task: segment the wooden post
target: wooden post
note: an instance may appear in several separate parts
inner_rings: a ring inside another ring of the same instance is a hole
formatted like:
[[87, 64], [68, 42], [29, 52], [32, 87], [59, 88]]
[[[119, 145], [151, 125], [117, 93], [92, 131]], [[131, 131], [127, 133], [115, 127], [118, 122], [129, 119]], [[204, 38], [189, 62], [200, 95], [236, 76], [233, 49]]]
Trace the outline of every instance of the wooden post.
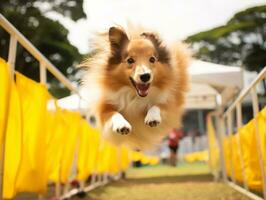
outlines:
[[[40, 83], [43, 83], [41, 84], [46, 85], [46, 72], [45, 63], [43, 62], [39, 62], [40, 72]], [[44, 198], [44, 196], [40, 194], [38, 196], [38, 200], [43, 200]]]
[[218, 134], [217, 135], [220, 156], [220, 160], [222, 173], [222, 178], [224, 182], [227, 182], [227, 177], [226, 172], [225, 161], [224, 150], [223, 141], [224, 133], [225, 129], [224, 120], [220, 112], [216, 114], [216, 118]]
[[232, 134], [233, 136], [232, 132], [233, 134], [232, 121], [232, 111], [228, 113], [227, 119], [227, 123], [229, 136], [229, 140], [231, 155], [230, 162], [231, 174], [231, 178], [234, 183], [235, 183], [234, 167], [233, 163], [232, 150], [233, 152], [232, 143]]
[[57, 181], [55, 184], [55, 195], [56, 199], [59, 199], [61, 195], [61, 185], [60, 181]]
[[47, 80], [46, 67], [44, 62], [40, 62], [40, 82], [45, 85], [46, 85]]
[[262, 146], [259, 135], [258, 123], [257, 119], [257, 115], [259, 112], [258, 98], [257, 95], [256, 88], [254, 85], [251, 90], [252, 102], [253, 108], [254, 122], [255, 130], [256, 144], [259, 161], [261, 174], [262, 178], [262, 182], [264, 199], [266, 199], [266, 176], [264, 168], [265, 163], [266, 164], [264, 159], [262, 150]]
[[14, 71], [15, 67], [16, 56], [17, 44], [17, 38], [16, 40], [15, 36], [11, 35], [10, 38], [9, 52], [8, 55], [8, 63], [10, 67], [11, 71], [11, 76], [13, 80]]

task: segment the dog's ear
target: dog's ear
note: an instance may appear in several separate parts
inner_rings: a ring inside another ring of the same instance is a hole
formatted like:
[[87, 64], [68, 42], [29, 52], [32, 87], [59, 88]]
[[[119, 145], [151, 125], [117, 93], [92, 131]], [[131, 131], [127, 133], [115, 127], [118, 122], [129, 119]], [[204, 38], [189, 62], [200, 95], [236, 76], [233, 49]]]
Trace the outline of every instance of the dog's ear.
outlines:
[[115, 27], [111, 27], [109, 30], [109, 39], [111, 50], [111, 56], [109, 59], [109, 64], [118, 64], [121, 62], [122, 58], [122, 52], [127, 44], [128, 44], [129, 40], [126, 34], [122, 29]]
[[158, 61], [164, 63], [169, 63], [170, 58], [169, 53], [169, 52], [165, 46], [163, 45], [161, 39], [158, 37], [159, 36], [153, 33], [152, 33], [145, 32], [140, 35], [145, 38], [150, 40], [153, 44], [155, 47], [157, 51]]

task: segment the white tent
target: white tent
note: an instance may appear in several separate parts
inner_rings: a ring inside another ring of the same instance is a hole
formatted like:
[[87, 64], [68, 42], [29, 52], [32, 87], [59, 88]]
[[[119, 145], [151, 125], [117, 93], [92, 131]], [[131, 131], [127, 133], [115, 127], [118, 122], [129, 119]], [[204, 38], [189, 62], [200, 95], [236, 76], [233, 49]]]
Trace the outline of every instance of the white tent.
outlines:
[[[189, 72], [191, 77], [191, 81], [190, 90], [187, 97], [186, 109], [214, 109], [217, 105], [217, 103], [222, 103], [226, 102], [234, 96], [239, 90], [242, 86], [243, 82], [243, 76], [241, 68], [221, 65], [216, 64], [197, 60], [194, 60], [189, 68]], [[86, 104], [84, 101], [80, 101], [78, 95], [71, 95], [69, 96], [58, 100], [58, 105], [63, 108], [72, 110], [79, 111], [86, 113]]]
[[189, 68], [189, 73], [191, 77], [191, 85], [190, 90], [187, 96], [187, 100], [186, 109], [213, 109], [219, 104], [226, 104], [231, 98], [237, 94], [239, 90], [243, 87], [243, 76], [242, 69], [238, 67], [227, 66], [196, 60], [194, 60], [191, 64]]
[[[87, 111], [87, 104], [85, 100], [80, 98], [77, 94], [74, 94], [60, 99], [57, 101], [57, 105], [61, 108], [73, 111], [81, 112], [80, 113], [85, 115]], [[50, 100], [48, 103], [48, 109], [51, 110], [55, 110], [55, 104], [54, 100]]]

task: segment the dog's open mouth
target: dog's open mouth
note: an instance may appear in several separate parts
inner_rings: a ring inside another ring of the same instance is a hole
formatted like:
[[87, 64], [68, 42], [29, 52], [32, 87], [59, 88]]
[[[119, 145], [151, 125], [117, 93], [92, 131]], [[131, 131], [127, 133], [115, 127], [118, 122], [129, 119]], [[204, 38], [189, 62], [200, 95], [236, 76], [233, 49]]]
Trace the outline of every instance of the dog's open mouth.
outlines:
[[137, 94], [141, 97], [146, 97], [148, 95], [148, 91], [150, 86], [150, 83], [137, 83], [133, 80], [134, 79], [130, 77], [130, 80], [132, 84], [135, 88], [137, 92]]

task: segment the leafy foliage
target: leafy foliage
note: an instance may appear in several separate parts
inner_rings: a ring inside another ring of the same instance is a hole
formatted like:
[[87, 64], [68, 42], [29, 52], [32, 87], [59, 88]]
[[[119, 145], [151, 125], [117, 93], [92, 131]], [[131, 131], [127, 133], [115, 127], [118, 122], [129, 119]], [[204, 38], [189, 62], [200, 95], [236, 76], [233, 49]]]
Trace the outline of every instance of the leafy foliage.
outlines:
[[[9, 0], [1, 2], [0, 7], [0, 12], [28, 39], [65, 75], [73, 77], [74, 70], [73, 66], [80, 62], [82, 55], [79, 53], [77, 48], [71, 45], [67, 38], [68, 30], [57, 21], [53, 21], [45, 16], [45, 13], [51, 11], [55, 11], [69, 17], [73, 20], [77, 20], [85, 15], [82, 9], [83, 0], [73, 1], [69, 1], [63, 0], [59, 1], [49, 0], [41, 0], [37, 1], [31, 0]], [[25, 50], [19, 45], [17, 51], [16, 70], [26, 75], [35, 80], [39, 80], [39, 63]], [[51, 93], [58, 97], [67, 95], [70, 92], [66, 90], [48, 73], [48, 80], [50, 84]], [[0, 56], [6, 58], [7, 57], [9, 42], [9, 37], [1, 28], [0, 33]], [[46, 10], [41, 10], [40, 7], [45, 7], [39, 5], [46, 5]]]
[[228, 21], [226, 25], [222, 26], [203, 32], [193, 35], [187, 38], [186, 41], [192, 44], [192, 48], [193, 48], [195, 52], [195, 56], [200, 59], [207, 61], [229, 65], [241, 66], [251, 71], [261, 71], [266, 64], [266, 6], [257, 6], [259, 7], [254, 7], [235, 14], [232, 19]]

